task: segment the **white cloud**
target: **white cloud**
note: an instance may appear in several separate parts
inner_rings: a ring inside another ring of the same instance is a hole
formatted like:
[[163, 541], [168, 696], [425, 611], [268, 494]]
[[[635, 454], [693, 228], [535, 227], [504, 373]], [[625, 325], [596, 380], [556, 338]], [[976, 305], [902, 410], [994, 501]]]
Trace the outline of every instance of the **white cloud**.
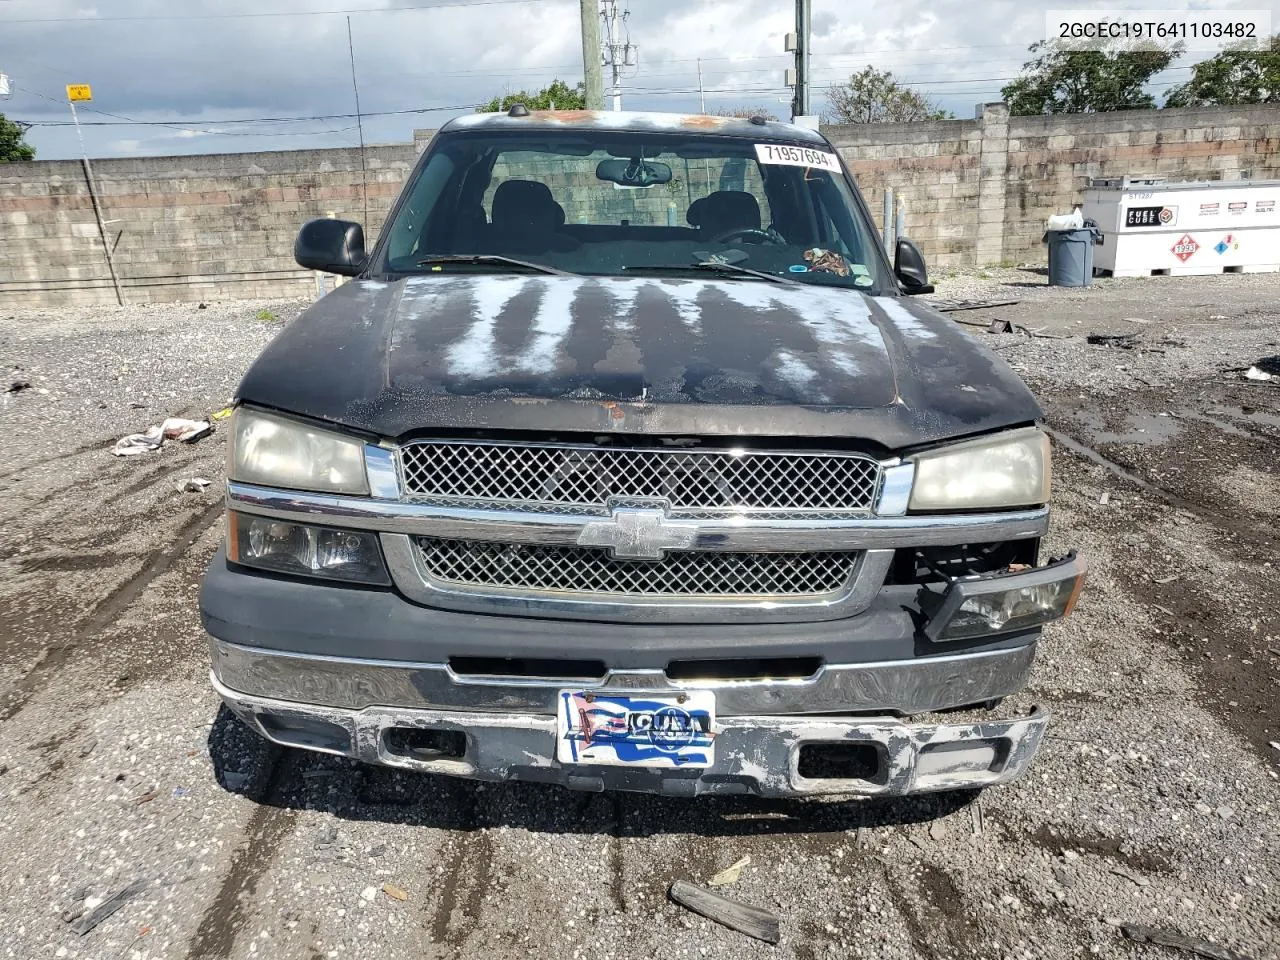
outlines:
[[[60, 100], [64, 83], [85, 81], [94, 85], [93, 109], [178, 127], [85, 127], [91, 153], [123, 152], [116, 144], [131, 143], [142, 153], [172, 149], [172, 138], [186, 138], [185, 149], [222, 151], [353, 144], [352, 121], [220, 126], [227, 133], [256, 133], [252, 136], [205, 135], [219, 121], [257, 117], [309, 116], [354, 113], [345, 16], [262, 16], [228, 19], [221, 15], [307, 8], [293, 0], [115, 0], [105, 7], [83, 8], [74, 0], [11, 0], [0, 5], [0, 64], [16, 87], [3, 109], [14, 118], [58, 123], [69, 118]], [[531, 0], [515, 3], [351, 15], [363, 111], [367, 113], [453, 107], [452, 111], [367, 117], [364, 130], [368, 141], [406, 141], [415, 127], [430, 127], [506, 89], [537, 88], [557, 77], [574, 83], [583, 75], [576, 0]], [[995, 99], [1044, 31], [1044, 11], [1063, 1], [906, 0], [872, 8], [837, 0], [814, 0], [813, 76], [815, 106], [821, 107], [826, 86], [869, 64], [888, 69], [962, 116], [972, 116], [972, 104]], [[638, 109], [694, 110], [698, 104], [698, 57], [708, 105], [759, 105], [786, 115], [783, 34], [793, 28], [792, 0], [631, 0], [630, 38], [639, 45], [639, 66], [624, 79], [624, 105]], [[77, 155], [73, 130], [39, 125], [30, 134], [42, 157]], [[414, 0], [315, 0], [310, 8], [409, 7]], [[113, 22], [101, 18], [166, 14], [190, 18], [202, 12], [221, 18]], [[13, 20], [71, 17], [70, 23], [22, 24]], [[84, 110], [84, 121], [112, 120]], [[1248, 8], [1255, 0], [1237, 0], [1227, 5]]]

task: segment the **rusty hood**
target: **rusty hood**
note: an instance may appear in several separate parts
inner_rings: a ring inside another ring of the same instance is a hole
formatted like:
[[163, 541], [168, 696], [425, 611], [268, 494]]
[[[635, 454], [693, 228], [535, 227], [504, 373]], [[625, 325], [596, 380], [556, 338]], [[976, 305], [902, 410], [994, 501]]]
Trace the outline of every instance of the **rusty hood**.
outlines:
[[1042, 416], [1031, 394], [1005, 363], [921, 302], [895, 296], [872, 297], [851, 289], [742, 280], [456, 274], [348, 283], [315, 304], [278, 336], [251, 368], [239, 388], [239, 400], [327, 421], [367, 434], [393, 438], [416, 432], [478, 430], [686, 435], [848, 437], [896, 450], [1029, 422]]

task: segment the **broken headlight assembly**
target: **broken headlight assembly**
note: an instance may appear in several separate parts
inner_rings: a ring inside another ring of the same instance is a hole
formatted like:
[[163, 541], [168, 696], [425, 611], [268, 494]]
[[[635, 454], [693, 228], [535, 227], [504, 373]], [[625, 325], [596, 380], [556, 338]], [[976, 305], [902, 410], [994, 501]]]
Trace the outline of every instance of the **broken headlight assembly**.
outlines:
[[920, 608], [927, 618], [923, 631], [931, 641], [940, 642], [970, 639], [1031, 629], [1069, 615], [1083, 586], [1086, 570], [1084, 562], [1073, 552], [1042, 567], [991, 576], [952, 579], [942, 594], [924, 586], [919, 595]]
[[949, 445], [907, 458], [916, 467], [908, 508], [913, 511], [968, 510], [1042, 505], [1048, 502], [1051, 470], [1049, 441], [1044, 431], [1032, 427], [1008, 431], [977, 439]]
[[231, 562], [254, 568], [281, 573], [376, 585], [386, 585], [390, 583], [376, 535], [372, 533], [294, 523], [230, 511], [228, 515], [227, 557]]
[[228, 476], [234, 481], [297, 490], [364, 495], [369, 493], [362, 442], [296, 421], [240, 407], [235, 413], [228, 453]]

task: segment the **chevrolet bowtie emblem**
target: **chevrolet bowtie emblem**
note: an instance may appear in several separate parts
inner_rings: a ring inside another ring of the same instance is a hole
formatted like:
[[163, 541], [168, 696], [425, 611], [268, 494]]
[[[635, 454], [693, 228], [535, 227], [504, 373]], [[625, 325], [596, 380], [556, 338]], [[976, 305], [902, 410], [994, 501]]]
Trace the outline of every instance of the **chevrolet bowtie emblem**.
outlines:
[[689, 549], [697, 542], [698, 524], [688, 521], [672, 521], [661, 509], [615, 508], [610, 519], [591, 521], [584, 526], [577, 539], [578, 546], [609, 548], [614, 558], [662, 560], [667, 550]]

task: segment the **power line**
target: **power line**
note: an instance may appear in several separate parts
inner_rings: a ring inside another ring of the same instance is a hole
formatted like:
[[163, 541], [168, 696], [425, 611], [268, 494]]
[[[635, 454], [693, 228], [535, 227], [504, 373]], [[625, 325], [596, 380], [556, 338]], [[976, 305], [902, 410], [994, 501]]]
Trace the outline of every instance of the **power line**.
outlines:
[[[418, 115], [436, 112], [472, 110], [481, 104], [472, 103], [383, 111], [306, 116], [240, 118], [220, 120], [202, 120], [195, 123], [210, 126], [241, 124], [301, 122], [312, 122], [393, 116]], [[197, 132], [212, 135], [239, 136], [265, 136], [312, 135], [305, 133], [282, 132], [278, 133], [240, 133], [236, 132], [198, 129], [195, 125], [172, 121], [142, 120], [93, 108], [81, 107], [85, 111], [112, 118], [108, 121], [81, 121], [81, 126], [102, 127], [127, 126], [164, 127], [185, 132]], [[15, 89], [58, 104], [63, 103], [59, 99], [30, 89], [14, 86]], [[37, 125], [43, 127], [63, 127], [74, 125], [69, 121], [41, 121]], [[335, 132], [342, 132], [357, 128], [353, 126]]]
[[91, 24], [113, 22], [190, 21], [199, 21], [286, 17], [330, 16], [354, 14], [378, 14], [428, 11], [438, 9], [449, 9], [543, 3], [547, 0], [450, 0], [446, 2], [408, 6], [373, 8], [351, 8], [327, 10], [281, 11], [179, 15], [162, 14], [92, 17], [24, 18], [0, 20], [2, 25], [35, 24], [59, 24], [64, 23]]
[[348, 15], [346, 19], [350, 63], [356, 113], [357, 127], [359, 134], [359, 143], [362, 177], [362, 188], [364, 211], [364, 222], [369, 222], [368, 207], [366, 154], [359, 93], [352, 35], [351, 19]]

